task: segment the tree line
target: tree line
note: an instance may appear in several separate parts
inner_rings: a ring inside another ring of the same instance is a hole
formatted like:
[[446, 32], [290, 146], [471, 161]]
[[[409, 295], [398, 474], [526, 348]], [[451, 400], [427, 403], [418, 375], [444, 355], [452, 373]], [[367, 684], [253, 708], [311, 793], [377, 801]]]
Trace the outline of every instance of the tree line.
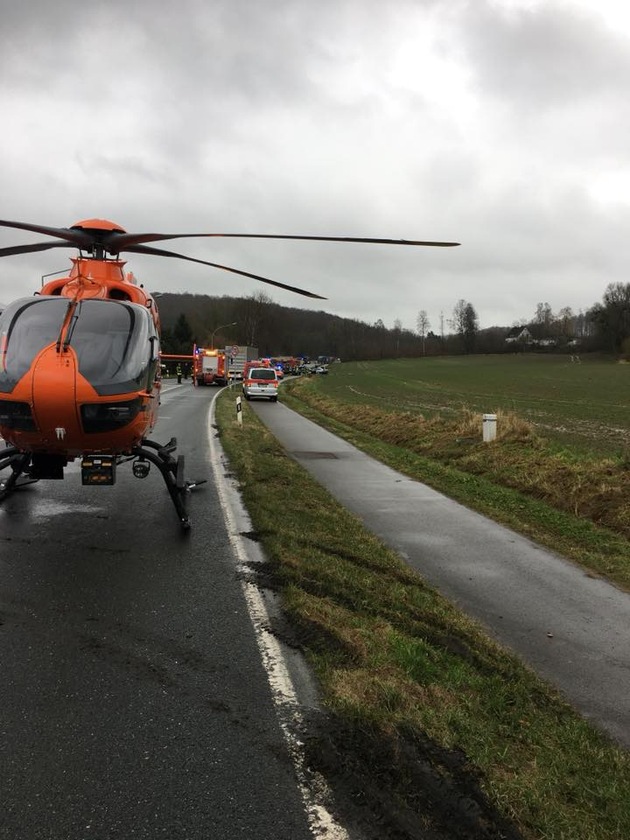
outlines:
[[[538, 303], [532, 316], [511, 327], [495, 326], [481, 330], [474, 304], [463, 299], [457, 301], [449, 317], [440, 314], [439, 325], [433, 326], [426, 310], [419, 310], [416, 320], [416, 330], [406, 329], [398, 318], [390, 329], [379, 319], [372, 324], [327, 313], [282, 306], [263, 293], [244, 298], [186, 294], [163, 294], [158, 297], [162, 324], [162, 344], [164, 352], [189, 354], [193, 345], [223, 347], [235, 344], [257, 347], [261, 355], [333, 356], [346, 360], [415, 357], [426, 355], [512, 352], [524, 349], [546, 349], [555, 352], [577, 347], [582, 351], [598, 351], [630, 355], [630, 283], [612, 283], [607, 286], [602, 300], [586, 312], [575, 314], [568, 306], [555, 313], [547, 302]], [[516, 327], [526, 328], [527, 344], [510, 343], [505, 340]]]
[[[445, 320], [451, 332], [445, 335], [443, 315], [439, 335], [432, 331], [426, 310], [419, 310], [417, 318], [417, 332], [421, 339], [424, 353], [480, 352], [485, 353], [510, 352], [526, 349], [570, 350], [574, 353], [578, 349], [588, 352], [596, 351], [630, 356], [630, 283], [617, 282], [607, 285], [602, 301], [585, 312], [574, 313], [570, 306], [564, 306], [555, 314], [548, 302], [539, 302], [532, 317], [520, 321], [511, 328], [499, 327], [480, 329], [477, 314], [473, 304], [462, 299], [458, 301], [453, 310], [452, 317]], [[507, 341], [511, 333], [519, 334], [519, 327], [525, 338], [512, 344]]]

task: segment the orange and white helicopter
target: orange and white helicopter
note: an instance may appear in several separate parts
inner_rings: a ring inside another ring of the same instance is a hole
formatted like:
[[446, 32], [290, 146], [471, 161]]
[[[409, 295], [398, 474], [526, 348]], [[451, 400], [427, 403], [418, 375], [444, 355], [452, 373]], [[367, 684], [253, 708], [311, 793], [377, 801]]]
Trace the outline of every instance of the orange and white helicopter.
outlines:
[[64, 229], [0, 219], [0, 226], [54, 237], [43, 242], [0, 248], [0, 258], [62, 247], [78, 249], [68, 276], [46, 282], [34, 296], [15, 300], [0, 315], [0, 434], [7, 445], [0, 452], [0, 471], [9, 470], [8, 478], [0, 483], [0, 501], [18, 487], [43, 479], [63, 479], [65, 465], [80, 457], [83, 485], [114, 485], [117, 465], [131, 461], [134, 476], [146, 477], [151, 463], [159, 468], [184, 530], [190, 525], [186, 502], [189, 490], [197, 484], [185, 481], [183, 456], [175, 456], [176, 438], [162, 446], [148, 438], [157, 420], [161, 384], [159, 315], [154, 298], [124, 270], [123, 252], [154, 255], [190, 261], [254, 279], [313, 298], [324, 299], [320, 295], [241, 270], [148, 246], [152, 242], [191, 237], [226, 237], [348, 242], [407, 245], [451, 246], [459, 243], [346, 237], [213, 233], [191, 234], [129, 233], [111, 221], [90, 218]]

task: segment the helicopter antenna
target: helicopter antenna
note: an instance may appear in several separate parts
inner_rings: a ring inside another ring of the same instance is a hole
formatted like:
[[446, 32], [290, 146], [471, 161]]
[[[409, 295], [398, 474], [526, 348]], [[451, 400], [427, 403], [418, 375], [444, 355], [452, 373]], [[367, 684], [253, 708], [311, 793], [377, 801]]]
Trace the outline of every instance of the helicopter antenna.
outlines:
[[45, 283], [46, 278], [62, 274], [67, 274], [67, 269], [63, 269], [58, 271], [48, 273], [41, 276], [41, 286], [43, 287]]

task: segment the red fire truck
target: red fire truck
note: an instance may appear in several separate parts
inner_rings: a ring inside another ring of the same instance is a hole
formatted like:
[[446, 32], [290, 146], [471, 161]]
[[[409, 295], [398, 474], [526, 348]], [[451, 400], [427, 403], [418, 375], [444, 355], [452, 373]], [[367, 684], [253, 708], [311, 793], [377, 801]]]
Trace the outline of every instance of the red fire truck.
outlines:
[[193, 382], [197, 385], [226, 385], [228, 380], [228, 359], [225, 352], [221, 350], [201, 348], [195, 345], [193, 349]]

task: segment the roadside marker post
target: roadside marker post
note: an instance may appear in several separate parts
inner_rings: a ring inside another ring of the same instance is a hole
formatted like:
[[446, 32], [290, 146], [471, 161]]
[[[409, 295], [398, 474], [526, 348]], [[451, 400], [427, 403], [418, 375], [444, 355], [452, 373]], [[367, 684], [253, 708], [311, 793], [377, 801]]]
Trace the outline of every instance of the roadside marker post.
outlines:
[[236, 396], [236, 411], [237, 421], [240, 426], [242, 426], [242, 400], [240, 396]]
[[497, 429], [497, 414], [483, 414], [482, 430], [483, 436], [483, 442], [491, 442], [496, 439]]

